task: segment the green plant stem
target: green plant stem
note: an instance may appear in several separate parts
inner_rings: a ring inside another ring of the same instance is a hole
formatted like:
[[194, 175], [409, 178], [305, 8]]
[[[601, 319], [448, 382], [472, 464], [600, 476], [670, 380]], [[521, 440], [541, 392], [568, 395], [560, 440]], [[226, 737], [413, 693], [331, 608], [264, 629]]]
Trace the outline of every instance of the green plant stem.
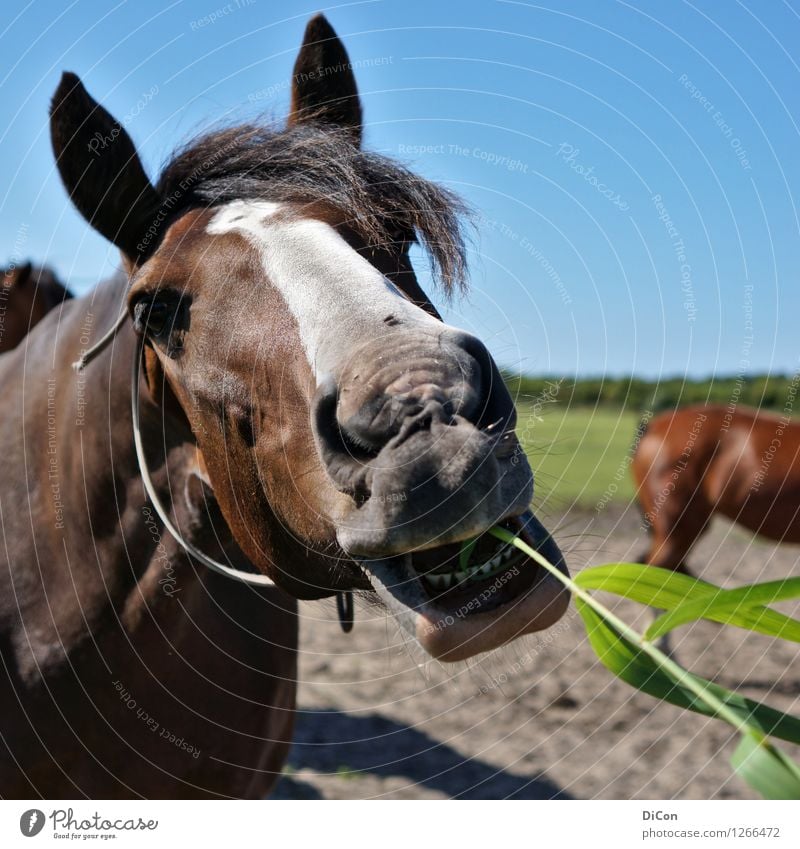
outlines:
[[538, 552], [506, 529], [494, 526], [489, 532], [497, 538], [515, 546], [548, 571], [576, 596], [592, 608], [621, 634], [647, 654], [679, 684], [696, 695], [703, 701], [719, 716], [743, 734], [748, 734], [757, 739], [759, 743], [769, 745], [768, 737], [743, 720], [688, 672], [661, 651], [651, 642], [619, 618], [590, 594], [552, 564]]

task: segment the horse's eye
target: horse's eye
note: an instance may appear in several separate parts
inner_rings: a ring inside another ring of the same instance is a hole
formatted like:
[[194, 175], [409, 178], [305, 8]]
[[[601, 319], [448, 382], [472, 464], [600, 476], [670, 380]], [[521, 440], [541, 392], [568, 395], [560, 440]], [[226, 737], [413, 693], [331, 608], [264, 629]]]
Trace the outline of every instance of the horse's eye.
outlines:
[[139, 333], [146, 334], [152, 337], [159, 337], [169, 328], [174, 310], [173, 305], [161, 300], [141, 300], [134, 305], [134, 328]]

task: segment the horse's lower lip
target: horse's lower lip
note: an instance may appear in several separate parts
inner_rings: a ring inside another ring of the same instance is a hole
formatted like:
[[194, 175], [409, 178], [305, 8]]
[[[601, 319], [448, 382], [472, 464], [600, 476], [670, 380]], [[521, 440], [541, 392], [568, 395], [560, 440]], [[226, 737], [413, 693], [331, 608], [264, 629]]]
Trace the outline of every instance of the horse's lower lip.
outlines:
[[[462, 660], [505, 644], [524, 634], [542, 630], [557, 622], [567, 609], [568, 595], [556, 578], [526, 558], [513, 570], [467, 588], [446, 602], [431, 595], [420, 576], [412, 567], [412, 555], [406, 554], [379, 560], [362, 561], [374, 590], [397, 621], [431, 656], [446, 662]], [[555, 543], [532, 514], [528, 513], [518, 519], [522, 527], [521, 535], [551, 562], [566, 573], [564, 559]]]

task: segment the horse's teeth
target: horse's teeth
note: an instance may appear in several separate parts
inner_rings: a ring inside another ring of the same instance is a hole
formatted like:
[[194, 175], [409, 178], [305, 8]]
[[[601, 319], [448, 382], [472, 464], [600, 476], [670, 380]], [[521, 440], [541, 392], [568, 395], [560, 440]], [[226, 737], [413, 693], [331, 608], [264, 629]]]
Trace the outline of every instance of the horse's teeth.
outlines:
[[433, 588], [443, 590], [464, 582], [476, 582], [500, 570], [503, 565], [514, 555], [514, 548], [506, 545], [496, 556], [484, 563], [470, 566], [465, 570], [458, 570], [447, 573], [426, 573], [425, 578]]
[[438, 589], [444, 588], [448, 588], [451, 584], [452, 575], [447, 573], [438, 574], [428, 573], [425, 577], [431, 585]]

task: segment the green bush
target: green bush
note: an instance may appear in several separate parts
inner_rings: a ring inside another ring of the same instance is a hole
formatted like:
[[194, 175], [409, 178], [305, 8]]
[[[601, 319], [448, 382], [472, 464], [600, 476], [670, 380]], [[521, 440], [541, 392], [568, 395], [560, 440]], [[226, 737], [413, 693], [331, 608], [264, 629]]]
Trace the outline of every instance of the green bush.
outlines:
[[656, 412], [694, 404], [723, 404], [736, 403], [779, 412], [790, 406], [800, 375], [768, 374], [715, 376], [701, 379], [674, 377], [653, 381], [646, 380], [632, 376], [567, 378], [551, 375], [533, 376], [506, 371], [503, 376], [514, 397], [531, 401], [552, 396], [554, 383], [558, 388], [556, 403], [579, 406], [611, 406], [641, 413], [647, 411]]

